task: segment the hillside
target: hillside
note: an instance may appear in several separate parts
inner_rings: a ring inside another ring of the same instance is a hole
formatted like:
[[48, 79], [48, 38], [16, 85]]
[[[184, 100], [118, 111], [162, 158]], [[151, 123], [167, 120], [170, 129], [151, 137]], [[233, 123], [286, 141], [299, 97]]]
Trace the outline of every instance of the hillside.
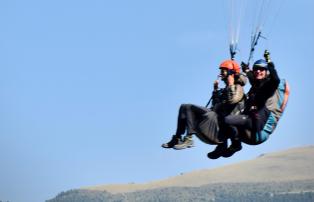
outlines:
[[117, 201], [125, 202], [130, 201], [149, 201], [153, 202], [158, 201], [168, 202], [203, 201], [214, 201], [218, 202], [237, 201], [250, 201], [254, 202], [265, 201], [293, 201], [301, 202], [314, 201], [314, 160], [314, 146], [295, 148], [284, 151], [262, 155], [255, 159], [213, 169], [208, 169], [196, 171], [166, 179], [143, 184], [137, 184], [103, 185], [72, 190], [61, 193], [53, 199], [46, 202], [100, 202], [106, 201], [110, 202]]
[[132, 191], [152, 189], [164, 187], [173, 187], [188, 186], [193, 187], [216, 183], [238, 183], [243, 182], [247, 183], [262, 182], [273, 182], [271, 181], [281, 182], [299, 180], [305, 180], [314, 179], [314, 146], [310, 146], [306, 147], [296, 148], [284, 151], [262, 155], [255, 159], [214, 169], [207, 169], [188, 173], [163, 180], [142, 184], [133, 184], [101, 185], [92, 187], [82, 188], [88, 190], [105, 190], [111, 193], [132, 192]]

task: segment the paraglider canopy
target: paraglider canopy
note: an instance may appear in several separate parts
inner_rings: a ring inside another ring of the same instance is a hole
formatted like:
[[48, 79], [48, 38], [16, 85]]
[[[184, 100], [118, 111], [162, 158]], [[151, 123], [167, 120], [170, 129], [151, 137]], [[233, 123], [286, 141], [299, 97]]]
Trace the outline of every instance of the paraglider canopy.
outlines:
[[[227, 18], [229, 34], [229, 47], [230, 57], [233, 61], [236, 55], [240, 50], [239, 45], [240, 37], [246, 36], [245, 30], [249, 30], [251, 37], [248, 60], [247, 63], [248, 65], [253, 58], [253, 55], [255, 51], [255, 47], [257, 46], [259, 39], [263, 38], [268, 40], [270, 36], [272, 29], [280, 11], [285, 0], [225, 0], [221, 1], [224, 5], [224, 8], [223, 12], [227, 14]], [[229, 12], [225, 12], [226, 10]]]

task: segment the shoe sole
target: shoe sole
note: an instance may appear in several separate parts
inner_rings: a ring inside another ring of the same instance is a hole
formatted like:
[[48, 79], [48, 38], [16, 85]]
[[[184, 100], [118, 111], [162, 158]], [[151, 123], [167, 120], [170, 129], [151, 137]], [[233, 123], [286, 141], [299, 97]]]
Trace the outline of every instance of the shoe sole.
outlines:
[[162, 148], [169, 149], [170, 149], [174, 147], [161, 146]]
[[178, 150], [180, 150], [194, 147], [194, 145], [188, 145], [190, 146], [180, 148], [176, 148], [174, 145], [173, 149]]
[[231, 151], [227, 154], [229, 155], [224, 154], [220, 155], [223, 156], [221, 157], [228, 158], [232, 156], [236, 153], [240, 151], [242, 148], [238, 150], [235, 150]]
[[210, 157], [207, 155], [208, 158], [212, 160], [218, 159], [219, 158], [223, 156], [211, 157]]

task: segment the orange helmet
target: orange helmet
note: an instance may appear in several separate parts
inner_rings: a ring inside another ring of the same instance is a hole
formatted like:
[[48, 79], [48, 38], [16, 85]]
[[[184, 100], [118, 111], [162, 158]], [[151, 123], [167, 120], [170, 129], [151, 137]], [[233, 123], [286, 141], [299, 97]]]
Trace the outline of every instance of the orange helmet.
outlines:
[[240, 66], [233, 60], [226, 60], [222, 62], [219, 67], [221, 69], [225, 69], [233, 71], [236, 73], [240, 73]]

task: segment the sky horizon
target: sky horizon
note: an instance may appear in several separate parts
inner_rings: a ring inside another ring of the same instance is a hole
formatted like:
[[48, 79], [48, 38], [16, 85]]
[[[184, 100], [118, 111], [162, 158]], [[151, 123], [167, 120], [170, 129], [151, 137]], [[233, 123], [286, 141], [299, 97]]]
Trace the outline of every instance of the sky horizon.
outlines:
[[[168, 141], [175, 131], [178, 110], [181, 103], [205, 105], [210, 97], [213, 83], [218, 73], [218, 65], [229, 57], [228, 4], [224, 1], [159, 1], [149, 2], [141, 0], [116, 2], [96, 0], [88, 1], [76, 1], [2, 0], [0, 4], [0, 154], [1, 165], [0, 180], [0, 201], [39, 202], [55, 197], [60, 192], [85, 186], [115, 183], [141, 183], [177, 175], [195, 170], [216, 167], [254, 158], [261, 154], [300, 146], [314, 145], [314, 136], [310, 136], [314, 125], [312, 120], [314, 96], [312, 80], [313, 70], [310, 59], [314, 58], [314, 31], [313, 14], [314, 1], [308, 0], [293, 1], [277, 0], [268, 12], [264, 35], [268, 39], [260, 39], [252, 61], [262, 58], [264, 49], [269, 49], [279, 75], [290, 83], [291, 91], [287, 107], [275, 131], [265, 143], [257, 146], [244, 145], [243, 149], [232, 157], [209, 160], [206, 155], [216, 147], [204, 144], [195, 138], [196, 147], [181, 151], [161, 149], [161, 144]], [[250, 43], [252, 6], [242, 22], [236, 61], [247, 61]]]

